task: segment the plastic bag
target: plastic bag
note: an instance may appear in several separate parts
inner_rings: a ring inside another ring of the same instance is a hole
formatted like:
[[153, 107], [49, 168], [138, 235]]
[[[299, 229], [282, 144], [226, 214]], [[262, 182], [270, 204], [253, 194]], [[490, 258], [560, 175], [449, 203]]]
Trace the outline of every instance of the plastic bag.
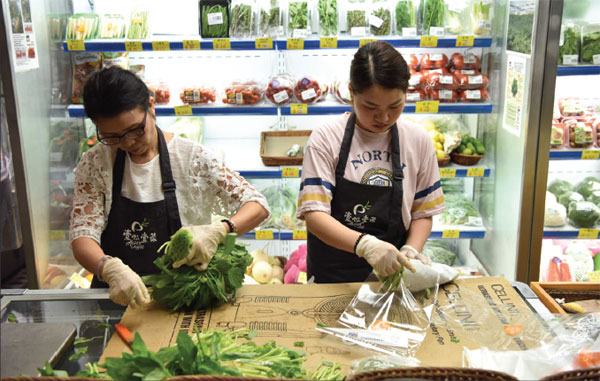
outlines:
[[328, 92], [328, 86], [311, 77], [306, 76], [297, 81], [295, 86], [294, 91], [296, 97], [300, 102], [308, 104], [312, 104], [318, 101], [325, 99]]
[[230, 21], [230, 37], [245, 38], [251, 37], [255, 30], [256, 19], [254, 7], [254, 1], [244, 0], [234, 0], [231, 2]]
[[83, 88], [85, 83], [89, 77], [96, 72], [101, 70], [102, 58], [101, 53], [87, 52], [82, 53], [77, 53], [72, 55], [73, 70], [72, 93], [72, 102], [76, 104], [83, 104]]
[[258, 103], [262, 99], [264, 92], [264, 85], [253, 81], [235, 81], [225, 88], [225, 95], [222, 100], [224, 104], [245, 105], [250, 105]]
[[214, 87], [206, 86], [191, 86], [183, 88], [180, 94], [180, 98], [183, 103], [188, 104], [204, 104], [212, 102], [214, 103], [216, 99], [216, 91]]
[[367, 2], [364, 0], [349, 0], [346, 4], [346, 8], [344, 13], [346, 28], [346, 34], [353, 36], [362, 36], [367, 35], [368, 31], [369, 7]]
[[332, 87], [332, 92], [336, 99], [340, 102], [346, 104], [351, 104], [351, 95], [350, 90], [348, 86], [349, 80], [334, 80]]
[[272, 77], [269, 81], [266, 91], [265, 95], [268, 101], [273, 104], [277, 106], [282, 106], [291, 103], [293, 99], [294, 92], [294, 88], [296, 81], [290, 74], [281, 74]]
[[283, 25], [283, 15], [282, 8], [279, 2], [275, 0], [262, 0], [258, 2], [258, 30], [257, 37], [274, 37], [283, 36], [284, 32]]
[[394, 355], [395, 356], [385, 356], [371, 356], [352, 361], [350, 371], [348, 375], [351, 376], [363, 372], [374, 370], [379, 370], [391, 368], [416, 367], [420, 365], [420, 360], [413, 357], [406, 357]]
[[455, 264], [457, 257], [455, 253], [451, 251], [450, 247], [445, 241], [439, 240], [428, 240], [425, 245], [422, 251], [422, 254], [430, 258], [434, 262], [441, 263], [449, 266], [453, 266]]

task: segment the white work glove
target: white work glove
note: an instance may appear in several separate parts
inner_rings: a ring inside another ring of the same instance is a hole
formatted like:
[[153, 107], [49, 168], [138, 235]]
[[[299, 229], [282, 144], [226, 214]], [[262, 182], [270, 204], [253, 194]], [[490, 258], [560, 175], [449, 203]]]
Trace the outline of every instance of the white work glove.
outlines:
[[102, 272], [102, 279], [109, 284], [109, 296], [112, 301], [118, 304], [125, 306], [129, 305], [134, 308], [141, 305], [149, 303], [151, 300], [147, 289], [139, 275], [128, 266], [123, 263], [120, 258], [112, 258], [108, 259], [105, 263]]
[[206, 270], [220, 243], [223, 243], [227, 232], [225, 226], [220, 222], [216, 222], [210, 225], [206, 225], [183, 227], [180, 229], [187, 229], [193, 237], [193, 241], [191, 249], [187, 257], [173, 263], [173, 268], [177, 268], [183, 265], [194, 266], [197, 270], [202, 271]]
[[424, 264], [420, 260], [412, 259], [410, 260], [416, 269], [416, 273], [404, 272], [404, 282], [407, 288], [412, 292], [416, 292], [433, 287], [437, 284], [443, 285], [457, 278], [459, 274], [458, 270], [446, 265], [439, 263]]
[[431, 263], [431, 259], [418, 251], [413, 247], [409, 245], [405, 245], [401, 247], [400, 252], [402, 253], [410, 259], [416, 259], [420, 260], [423, 264], [430, 265]]
[[371, 235], [365, 235], [359, 242], [357, 246], [356, 253], [358, 256], [364, 258], [373, 268], [377, 273], [383, 276], [392, 275], [403, 266], [415, 273], [415, 267], [411, 264], [406, 252], [401, 252], [393, 245], [387, 242], [381, 240]]

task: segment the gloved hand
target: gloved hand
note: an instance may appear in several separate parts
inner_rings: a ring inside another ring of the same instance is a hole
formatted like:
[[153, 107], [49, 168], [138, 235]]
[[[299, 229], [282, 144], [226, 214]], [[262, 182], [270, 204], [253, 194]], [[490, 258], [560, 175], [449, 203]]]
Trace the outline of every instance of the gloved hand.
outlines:
[[177, 268], [183, 265], [194, 266], [197, 270], [202, 271], [206, 270], [210, 261], [216, 252], [217, 248], [220, 243], [223, 243], [227, 232], [225, 226], [220, 222], [216, 222], [210, 225], [206, 225], [183, 227], [180, 229], [187, 229], [193, 237], [193, 241], [191, 249], [187, 257], [173, 263], [173, 267]]
[[356, 252], [358, 256], [364, 258], [373, 268], [378, 274], [385, 276], [390, 275], [394, 273], [404, 266], [411, 271], [415, 273], [415, 269], [408, 258], [406, 253], [401, 252], [393, 245], [387, 242], [381, 240], [371, 235], [365, 235], [359, 242], [357, 246]]
[[431, 263], [431, 259], [425, 255], [424, 255], [418, 251], [413, 247], [409, 245], [405, 245], [401, 247], [400, 252], [402, 253], [410, 259], [416, 259], [420, 260], [423, 264], [430, 265]]
[[125, 306], [129, 305], [134, 308], [140, 305], [149, 303], [151, 300], [147, 289], [139, 275], [132, 270], [128, 265], [123, 264], [120, 258], [113, 258], [108, 259], [105, 263], [102, 272], [102, 276], [105, 282], [109, 283], [109, 295], [111, 300], [116, 303]]

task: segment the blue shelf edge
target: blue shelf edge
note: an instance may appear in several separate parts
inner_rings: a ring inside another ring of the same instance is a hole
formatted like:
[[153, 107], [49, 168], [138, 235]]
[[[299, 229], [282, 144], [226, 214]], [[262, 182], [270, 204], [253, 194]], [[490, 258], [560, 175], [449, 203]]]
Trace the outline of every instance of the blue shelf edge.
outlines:
[[573, 66], [558, 66], [557, 71], [557, 76], [568, 76], [589, 75], [600, 75], [600, 65], [575, 65]]
[[550, 160], [581, 160], [582, 152], [583, 151], [550, 151], [549, 156]]
[[[559, 239], [579, 239], [579, 230], [567, 231], [547, 231], [546, 229], [543, 233], [543, 238], [546, 239], [550, 238]], [[598, 240], [599, 237], [594, 238]]]
[[[458, 239], [483, 239], [485, 236], [485, 231], [484, 230], [480, 231], [461, 231]], [[293, 232], [280, 232], [273, 230], [273, 240], [293, 240]], [[443, 231], [433, 231], [429, 237], [431, 239], [442, 239]], [[255, 239], [255, 232], [251, 232], [239, 237], [242, 239]]]
[[[282, 171], [278, 169], [279, 170], [271, 170], [243, 171], [238, 171], [240, 175], [246, 178], [268, 178], [279, 179], [283, 178]], [[302, 172], [299, 168], [299, 176], [301, 176]], [[288, 178], [300, 178], [298, 177], [285, 177]]]

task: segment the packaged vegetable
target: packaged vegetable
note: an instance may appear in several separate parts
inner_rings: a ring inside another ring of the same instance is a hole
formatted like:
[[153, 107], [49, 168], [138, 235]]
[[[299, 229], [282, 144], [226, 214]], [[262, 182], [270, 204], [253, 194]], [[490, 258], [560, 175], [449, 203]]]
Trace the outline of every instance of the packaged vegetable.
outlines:
[[117, 66], [128, 71], [130, 67], [129, 62], [128, 52], [106, 52], [102, 54], [102, 68], [105, 69], [110, 67]]
[[434, 262], [441, 263], [449, 266], [453, 266], [455, 264], [457, 257], [455, 253], [451, 251], [449, 244], [441, 240], [428, 240], [423, 247], [422, 254], [430, 258]]
[[600, 23], [589, 23], [584, 25], [582, 30], [581, 51], [580, 58], [581, 62], [592, 63], [596, 65], [600, 65]]
[[407, 57], [404, 57], [409, 69], [414, 70], [419, 70], [419, 59], [416, 54], [411, 54]]
[[461, 90], [482, 89], [487, 89], [488, 85], [488, 79], [486, 75], [480, 73], [476, 75], [470, 75], [464, 74], [454, 75], [457, 81], [458, 85]]
[[420, 61], [420, 69], [431, 69], [446, 68], [449, 62], [448, 58], [445, 54], [441, 53], [434, 53], [430, 54], [426, 53], [421, 56]]
[[352, 36], [363, 36], [367, 34], [368, 18], [369, 13], [368, 6], [366, 0], [349, 0], [346, 4], [345, 16], [346, 26], [346, 33]]
[[130, 66], [129, 70], [133, 73], [135, 74], [142, 79], [145, 77], [145, 65], [143, 64], [139, 64], [135, 65], [130, 65]]
[[216, 92], [214, 87], [201, 86], [186, 87], [182, 90], [180, 94], [180, 98], [183, 103], [190, 104], [203, 104], [211, 102], [215, 102], [216, 98]]
[[417, 26], [416, 17], [417, 7], [413, 0], [400, 0], [396, 2], [395, 11], [395, 17], [396, 27], [397, 34], [404, 36], [416, 36], [417, 32], [416, 30]]
[[548, 191], [552, 193], [557, 198], [562, 194], [568, 191], [573, 191], [576, 189], [575, 188], [572, 184], [565, 180], [559, 179], [554, 179], [548, 186]]
[[230, 37], [243, 38], [251, 37], [255, 29], [256, 18], [254, 8], [253, 6], [254, 2], [250, 0], [232, 0], [231, 4], [230, 19]]
[[460, 34], [469, 29], [469, 17], [468, 12], [470, 11], [467, 0], [445, 0], [444, 13], [444, 26], [446, 34], [455, 35]]
[[65, 35], [68, 21], [68, 15], [64, 14], [48, 14], [48, 26], [50, 37], [52, 41], [61, 41], [65, 39]]
[[326, 95], [328, 88], [327, 86], [322, 87], [318, 81], [313, 78], [309, 77], [304, 77], [297, 81], [294, 89], [294, 93], [296, 97], [300, 102], [304, 103], [311, 104], [316, 102]]
[[588, 201], [572, 202], [568, 208], [568, 216], [571, 221], [576, 227], [581, 228], [594, 228], [600, 218], [600, 208], [593, 203]]
[[472, 53], [460, 54], [462, 53], [455, 53], [451, 55], [450, 62], [450, 66], [454, 68], [459, 70], [464, 69], [473, 69], [480, 70], [480, 58], [476, 55]]
[[470, 75], [478, 75], [482, 74], [481, 72], [475, 69], [453, 69], [452, 72], [453, 75], [458, 76], [463, 75], [461, 74]]
[[203, 38], [224, 38], [229, 37], [229, 1], [225, 0], [200, 0], [200, 33]]
[[427, 85], [430, 89], [437, 90], [442, 89], [455, 90], [459, 90], [459, 83], [457, 79], [454, 75], [449, 74], [445, 75], [434, 72], [427, 74], [426, 79]]
[[203, 118], [195, 116], [183, 116], [176, 119], [175, 123], [163, 129], [166, 131], [172, 132], [176, 135], [186, 139], [201, 143], [203, 138]]
[[561, 31], [559, 43], [559, 59], [558, 63], [564, 65], [576, 65], [579, 61], [579, 54], [581, 39], [581, 29], [579, 23], [569, 22], [564, 22], [561, 27]]
[[291, 75], [287, 74], [281, 74], [275, 76], [271, 78], [269, 82], [266, 90], [265, 95], [268, 101], [275, 105], [280, 106], [288, 104], [292, 102], [294, 94], [294, 89], [296, 81]]
[[311, 7], [309, 7], [308, 0], [290, 1], [288, 4], [288, 19], [287, 28], [290, 36], [296, 38], [306, 38], [312, 33], [311, 28], [312, 23], [311, 14]]
[[567, 211], [566, 207], [556, 202], [552, 203], [546, 205], [545, 209], [544, 222], [544, 226], [551, 227], [556, 227], [565, 226], [567, 219]]
[[338, 36], [338, 4], [337, 0], [318, 0], [318, 14], [317, 14], [319, 26], [319, 36]]
[[493, 7], [494, 3], [493, 0], [473, 0], [471, 7], [471, 24], [473, 33], [478, 36], [490, 34], [491, 30], [491, 25], [493, 14]]
[[387, 36], [391, 34], [392, 30], [392, 24], [391, 7], [388, 0], [371, 0], [371, 10], [369, 18], [370, 30], [370, 34], [377, 36]]
[[557, 199], [558, 202], [566, 208], [568, 208], [571, 202], [575, 202], [584, 201], [584, 197], [580, 194], [576, 192], [571, 191], [567, 191], [559, 196]]
[[129, 26], [127, 34], [127, 39], [145, 39], [151, 37], [150, 27], [150, 14], [149, 10], [144, 7], [148, 7], [144, 3], [139, 3], [140, 5], [136, 6], [132, 12]]
[[458, 98], [459, 102], [482, 102], [486, 101], [489, 97], [489, 92], [485, 89], [476, 89], [472, 90], [464, 90], [460, 91]]
[[156, 104], [168, 104], [170, 101], [170, 92], [169, 87], [166, 83], [159, 81], [148, 81], [146, 84], [149, 90], [150, 94], [154, 99]]
[[99, 15], [88, 13], [78, 13], [70, 16], [67, 22], [66, 38], [72, 40], [87, 40], [96, 38], [99, 25]]
[[582, 102], [580, 98], [560, 98], [558, 101], [558, 106], [561, 114], [568, 117], [575, 116], [583, 116], [585, 112], [585, 109]]
[[559, 149], [564, 148], [565, 144], [565, 139], [566, 133], [564, 124], [559, 123], [553, 123], [552, 126], [550, 145], [552, 149]]
[[600, 191], [600, 179], [592, 176], [588, 176], [578, 183], [575, 189], [577, 192], [587, 199], [596, 191]]
[[72, 102], [76, 104], [83, 104], [83, 88], [85, 83], [90, 76], [96, 72], [101, 70], [102, 58], [101, 53], [89, 52], [85, 52], [83, 53], [74, 53], [72, 56], [73, 70], [72, 93]]
[[332, 92], [337, 100], [342, 103], [347, 104], [351, 104], [351, 95], [349, 87], [349, 80], [334, 80], [332, 87]]
[[225, 90], [225, 97], [221, 100], [226, 104], [233, 104], [237, 105], [254, 104], [260, 102], [264, 93], [264, 85], [253, 81], [241, 82], [232, 82]]
[[423, 68], [418, 72], [426, 76], [432, 73], [437, 73], [443, 75], [448, 75], [451, 73], [445, 68], [427, 69], [423, 69]]
[[105, 14], [101, 19], [99, 28], [98, 37], [102, 39], [120, 39], [125, 37], [125, 22], [122, 16], [118, 14]]
[[446, 209], [440, 216], [440, 223], [447, 225], [467, 225], [482, 226], [481, 218], [476, 208], [473, 203], [460, 194], [450, 194], [445, 197]]
[[422, 89], [426, 87], [427, 81], [428, 76], [427, 75], [417, 71], [411, 69], [410, 74], [411, 72], [411, 75], [409, 81], [409, 85], [408, 89], [411, 90], [418, 89]]
[[418, 11], [419, 17], [418, 25], [420, 35], [434, 35], [439, 36], [444, 34], [444, 13], [445, 7], [444, 0], [421, 0], [420, 6]]
[[423, 89], [408, 89], [406, 93], [406, 102], [416, 102], [426, 100], [428, 99], [427, 94], [427, 92]]
[[278, 0], [260, 0], [258, 4], [259, 8], [258, 15], [258, 28], [257, 37], [278, 37], [284, 35], [283, 21], [284, 14], [281, 5]]
[[587, 148], [592, 147], [593, 143], [593, 128], [590, 122], [582, 122], [575, 119], [566, 119], [564, 122], [565, 126], [568, 130], [569, 134], [569, 148]]
[[428, 89], [428, 95], [429, 99], [438, 101], [443, 102], [455, 102], [459, 99], [459, 95], [458, 91], [454, 90], [440, 89], [442, 90]]

